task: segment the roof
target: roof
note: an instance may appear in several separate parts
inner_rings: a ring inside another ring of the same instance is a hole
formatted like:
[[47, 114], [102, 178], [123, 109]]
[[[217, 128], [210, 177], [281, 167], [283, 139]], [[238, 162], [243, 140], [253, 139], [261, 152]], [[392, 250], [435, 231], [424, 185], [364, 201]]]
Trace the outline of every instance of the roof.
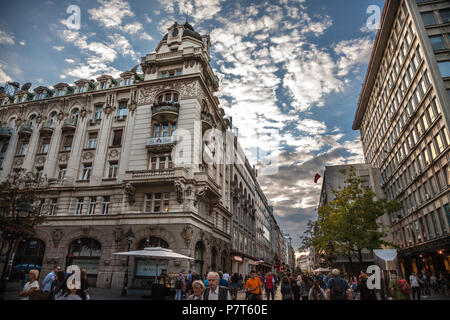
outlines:
[[[190, 24], [186, 22], [183, 26], [184, 30], [182, 37], [188, 37], [186, 36], [192, 37], [201, 41], [202, 41], [202, 38], [200, 34], [194, 30], [194, 29]], [[168, 36], [168, 34], [166, 34], [163, 38], [162, 40], [167, 40]]]
[[380, 22], [380, 28], [377, 33], [373, 47], [368, 68], [361, 91], [355, 116], [352, 128], [354, 130], [359, 130], [366, 110], [368, 101], [374, 85], [380, 64], [383, 57], [385, 48], [396, 16], [397, 10], [400, 4], [401, 0], [386, 0], [382, 15]]

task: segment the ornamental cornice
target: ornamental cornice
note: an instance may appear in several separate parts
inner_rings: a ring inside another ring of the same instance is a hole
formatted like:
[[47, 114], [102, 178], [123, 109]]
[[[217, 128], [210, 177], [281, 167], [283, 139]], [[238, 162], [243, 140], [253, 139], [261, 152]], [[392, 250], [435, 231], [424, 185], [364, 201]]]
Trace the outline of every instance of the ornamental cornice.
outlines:
[[155, 100], [158, 94], [164, 91], [175, 90], [179, 92], [181, 96], [180, 99], [193, 98], [198, 97], [200, 89], [199, 90], [198, 80], [186, 80], [182, 81], [175, 81], [168, 83], [151, 85], [141, 88], [139, 88], [138, 105], [152, 104]]

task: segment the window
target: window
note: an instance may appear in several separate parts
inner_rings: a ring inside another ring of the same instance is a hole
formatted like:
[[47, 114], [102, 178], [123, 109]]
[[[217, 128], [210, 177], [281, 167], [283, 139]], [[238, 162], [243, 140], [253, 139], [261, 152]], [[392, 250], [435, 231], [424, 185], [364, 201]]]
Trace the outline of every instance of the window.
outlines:
[[123, 85], [126, 86], [130, 85], [131, 83], [131, 79], [128, 78], [123, 80]]
[[177, 93], [169, 92], [170, 93], [166, 93], [159, 96], [158, 97], [157, 99], [158, 103], [169, 102], [178, 102], [179, 96]]
[[65, 175], [67, 170], [67, 166], [59, 166], [58, 175], [58, 179], [61, 180], [65, 178]]
[[83, 206], [84, 198], [77, 198], [76, 206], [75, 211], [75, 215], [81, 215], [83, 210]]
[[43, 154], [47, 154], [48, 152], [49, 147], [50, 143], [50, 139], [48, 138], [44, 138], [41, 144], [41, 146], [39, 152]]
[[127, 113], [127, 101], [124, 101], [119, 103], [118, 116], [121, 117], [126, 117]]
[[102, 116], [103, 105], [97, 105], [99, 106], [95, 106], [95, 113], [94, 118], [95, 120], [99, 120], [103, 117]]
[[144, 212], [147, 213], [151, 213], [168, 212], [169, 210], [169, 193], [148, 193], [150, 194], [146, 194], [144, 206]]
[[97, 135], [99, 134], [96, 132], [90, 132], [88, 135], [88, 139], [87, 148], [90, 149], [95, 149], [96, 147]]
[[118, 169], [118, 162], [111, 162], [110, 161], [109, 166], [108, 178], [116, 178]]
[[429, 37], [433, 50], [440, 50], [445, 49], [444, 42], [443, 44], [443, 39], [441, 35], [436, 35], [438, 36], [431, 36]]
[[88, 210], [88, 215], [94, 215], [95, 213], [96, 203], [96, 199], [98, 198], [94, 197], [90, 197], [89, 205]]
[[450, 22], [450, 9], [441, 9], [443, 10], [439, 10], [440, 18], [441, 16], [442, 23], [445, 23]]
[[101, 82], [101, 88], [104, 89], [108, 89], [108, 83], [107, 82], [103, 82], [102, 84]]
[[90, 164], [84, 164], [84, 167], [82, 172], [82, 176], [81, 180], [86, 181], [88, 181], [90, 178], [91, 171], [92, 169], [92, 165]]
[[113, 133], [112, 147], [113, 146], [121, 146], [122, 138], [122, 134], [123, 130], [115, 130]]
[[85, 87], [84, 86], [80, 86], [78, 89], [78, 93], [82, 93], [85, 92]]
[[42, 176], [44, 172], [44, 171], [43, 167], [37, 167], [36, 169], [36, 173], [39, 178], [39, 180]]
[[167, 71], [163, 71], [161, 74], [161, 77], [164, 78], [169, 78], [177, 76], [181, 76], [182, 73], [181, 70], [171, 70]]
[[57, 198], [53, 198], [51, 199], [50, 200], [50, 205], [48, 213], [49, 216], [54, 216], [56, 214], [57, 204]]
[[43, 92], [41, 92], [37, 94], [36, 99], [36, 100], [40, 100], [45, 98], [45, 93]]
[[62, 151], [69, 151], [71, 150], [71, 146], [73, 141], [73, 136], [71, 135], [66, 135], [68, 136], [64, 136], [63, 140]]
[[436, 24], [436, 21], [434, 17], [433, 12], [423, 12], [422, 14], [421, 12], [423, 22], [425, 26], [433, 25]]
[[440, 71], [443, 78], [450, 77], [450, 61], [444, 61], [442, 62], [438, 62], [438, 66]]
[[29, 145], [28, 142], [22, 142], [22, 143], [19, 148], [19, 150], [18, 148], [19, 152], [18, 155], [25, 156], [27, 153]]
[[108, 214], [109, 213], [110, 197], [111, 196], [103, 196], [102, 201], [102, 212], [100, 213], [104, 214]]

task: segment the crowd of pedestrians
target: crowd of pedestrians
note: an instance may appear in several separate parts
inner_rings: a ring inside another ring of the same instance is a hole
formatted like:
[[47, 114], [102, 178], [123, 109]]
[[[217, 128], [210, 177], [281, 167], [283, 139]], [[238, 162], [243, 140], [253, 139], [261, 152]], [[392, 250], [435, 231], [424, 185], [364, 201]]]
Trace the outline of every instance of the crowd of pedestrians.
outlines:
[[23, 282], [22, 282], [18, 300], [89, 300], [90, 298], [88, 291], [89, 287], [87, 273], [83, 268], [81, 271], [80, 283], [76, 285], [76, 279], [68, 279], [73, 273], [67, 273], [61, 270], [60, 266], [55, 266], [52, 272], [46, 275], [40, 286], [38, 281], [39, 275], [39, 271], [35, 269], [30, 270], [29, 273]]

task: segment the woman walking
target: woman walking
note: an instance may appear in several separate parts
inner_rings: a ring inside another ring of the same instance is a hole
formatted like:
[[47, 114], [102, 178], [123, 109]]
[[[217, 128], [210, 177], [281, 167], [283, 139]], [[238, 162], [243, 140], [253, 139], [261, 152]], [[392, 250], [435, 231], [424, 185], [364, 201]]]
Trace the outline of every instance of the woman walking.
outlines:
[[281, 290], [282, 300], [293, 300], [293, 296], [290, 279], [289, 278], [288, 276], [284, 276], [281, 281]]

